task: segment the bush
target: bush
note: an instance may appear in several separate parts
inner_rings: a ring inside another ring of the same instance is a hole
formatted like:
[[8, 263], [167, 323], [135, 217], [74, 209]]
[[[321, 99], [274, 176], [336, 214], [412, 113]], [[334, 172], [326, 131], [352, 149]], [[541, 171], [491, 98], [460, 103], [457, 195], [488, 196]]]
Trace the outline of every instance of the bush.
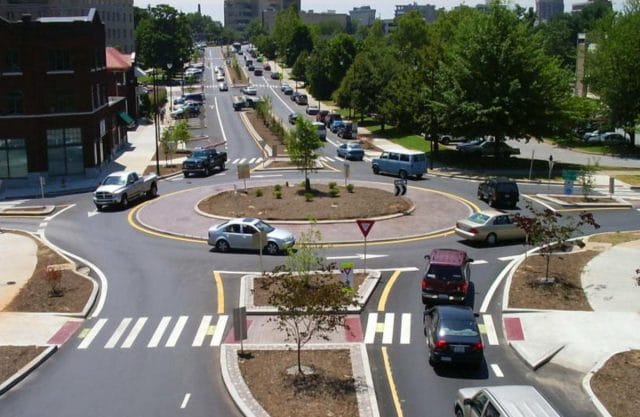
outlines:
[[346, 188], [349, 193], [353, 193], [354, 191], [354, 185], [352, 184], [348, 184], [346, 187]]
[[330, 188], [329, 193], [331, 197], [338, 197], [340, 193], [340, 190], [337, 188]]
[[276, 191], [280, 191], [282, 190], [282, 186], [280, 184], [276, 184], [274, 187], [275, 192]]
[[280, 190], [276, 190], [273, 192], [273, 196], [274, 195], [276, 199], [282, 199], [282, 191]]
[[314, 193], [310, 192], [305, 192], [304, 195], [306, 201], [308, 202], [312, 202], [314, 198]]
[[263, 196], [263, 192], [262, 189], [257, 189], [256, 192], [256, 197], [261, 197]]
[[333, 189], [337, 187], [337, 182], [332, 182], [334, 181], [330, 182], [329, 181], [329, 185], [328, 183], [330, 189]]

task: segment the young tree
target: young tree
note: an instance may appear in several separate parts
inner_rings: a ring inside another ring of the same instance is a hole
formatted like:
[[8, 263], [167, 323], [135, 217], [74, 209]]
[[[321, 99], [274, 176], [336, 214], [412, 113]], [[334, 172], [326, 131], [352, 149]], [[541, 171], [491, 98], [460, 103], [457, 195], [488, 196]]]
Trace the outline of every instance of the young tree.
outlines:
[[175, 126], [169, 126], [163, 130], [160, 140], [160, 144], [165, 155], [165, 167], [169, 166], [168, 165], [168, 159], [171, 158], [172, 160], [172, 155], [176, 148], [176, 142], [174, 134]]
[[578, 232], [580, 232], [583, 226], [591, 226], [597, 229], [601, 226], [595, 220], [592, 214], [587, 212], [583, 212], [576, 216], [564, 218], [561, 213], [553, 211], [549, 209], [537, 210], [531, 205], [527, 203], [527, 208], [530, 212], [532, 216], [526, 216], [516, 212], [514, 219], [514, 223], [526, 233], [527, 240], [529, 244], [539, 247], [539, 251], [546, 261], [545, 278], [549, 280], [549, 269], [551, 256], [555, 249], [565, 247], [567, 241]]
[[272, 290], [267, 302], [278, 309], [278, 316], [274, 319], [279, 330], [284, 331], [287, 339], [295, 343], [297, 348], [297, 362], [299, 375], [304, 376], [301, 361], [301, 348], [315, 336], [327, 340], [330, 333], [345, 325], [344, 319], [347, 306], [357, 304], [355, 291], [347, 287], [332, 274], [332, 265], [324, 266], [324, 260], [318, 253], [318, 244], [320, 240], [320, 231], [312, 230], [300, 235], [296, 251], [290, 251], [287, 266], [278, 267], [274, 272], [278, 272], [265, 281], [264, 287]]
[[579, 181], [584, 200], [587, 201], [589, 197], [592, 193], [595, 185], [595, 180], [594, 175], [597, 171], [598, 167], [598, 163], [593, 164], [593, 165], [589, 163], [582, 166], [578, 174]]
[[317, 157], [316, 150], [324, 146], [316, 130], [316, 129], [310, 121], [302, 117], [297, 117], [295, 129], [286, 136], [286, 147], [291, 161], [300, 169], [304, 172], [305, 180], [305, 192], [311, 192], [309, 173], [315, 171]]
[[177, 144], [182, 144], [184, 147], [189, 140], [190, 140], [191, 136], [188, 125], [187, 121], [181, 120], [175, 124], [173, 132], [174, 139]]

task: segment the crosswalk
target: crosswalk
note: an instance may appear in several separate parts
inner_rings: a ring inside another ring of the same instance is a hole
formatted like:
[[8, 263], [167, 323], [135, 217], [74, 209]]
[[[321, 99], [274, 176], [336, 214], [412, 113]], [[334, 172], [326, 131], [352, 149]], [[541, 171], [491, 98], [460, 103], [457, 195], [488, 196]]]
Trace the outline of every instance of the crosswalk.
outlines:
[[95, 349], [120, 349], [143, 348], [149, 349], [156, 348], [163, 348], [217, 346], [221, 345], [228, 320], [228, 315], [220, 315], [214, 320], [214, 315], [204, 315], [200, 319], [182, 315], [177, 317], [164, 316], [158, 319], [147, 317], [132, 318], [128, 317], [117, 319], [100, 318], [90, 327], [83, 329], [78, 336], [79, 344], [75, 347], [80, 350]]
[[9, 209], [20, 205], [28, 201], [29, 200], [23, 199], [19, 199], [21, 200], [0, 201], [0, 211], [4, 210], [5, 209]]

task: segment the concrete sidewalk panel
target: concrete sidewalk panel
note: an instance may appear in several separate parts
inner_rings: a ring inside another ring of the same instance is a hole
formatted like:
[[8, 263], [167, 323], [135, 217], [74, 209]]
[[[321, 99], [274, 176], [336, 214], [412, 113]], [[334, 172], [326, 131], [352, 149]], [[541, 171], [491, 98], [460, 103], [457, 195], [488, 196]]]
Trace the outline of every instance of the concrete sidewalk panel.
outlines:
[[3, 265], [0, 269], [0, 311], [7, 306], [31, 277], [37, 265], [37, 245], [34, 239], [19, 233], [0, 233], [0, 265]]
[[515, 352], [531, 369], [535, 370], [552, 359], [565, 345], [560, 343], [556, 344], [545, 342], [530, 342], [522, 340], [520, 341], [508, 341], [509, 344]]
[[0, 315], [0, 345], [23, 346], [48, 346], [51, 338], [64, 326], [70, 321], [83, 321], [71, 319], [67, 316], [48, 313], [30, 313], [8, 312], [2, 312]]

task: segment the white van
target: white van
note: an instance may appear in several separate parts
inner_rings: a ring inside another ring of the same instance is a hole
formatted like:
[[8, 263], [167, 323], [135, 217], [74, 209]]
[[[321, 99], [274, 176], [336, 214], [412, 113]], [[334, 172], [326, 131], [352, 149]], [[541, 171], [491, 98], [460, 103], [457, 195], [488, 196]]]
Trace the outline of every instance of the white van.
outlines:
[[458, 392], [454, 407], [456, 417], [562, 417], [558, 413], [533, 386], [521, 385], [507, 385], [503, 386], [462, 388]]

